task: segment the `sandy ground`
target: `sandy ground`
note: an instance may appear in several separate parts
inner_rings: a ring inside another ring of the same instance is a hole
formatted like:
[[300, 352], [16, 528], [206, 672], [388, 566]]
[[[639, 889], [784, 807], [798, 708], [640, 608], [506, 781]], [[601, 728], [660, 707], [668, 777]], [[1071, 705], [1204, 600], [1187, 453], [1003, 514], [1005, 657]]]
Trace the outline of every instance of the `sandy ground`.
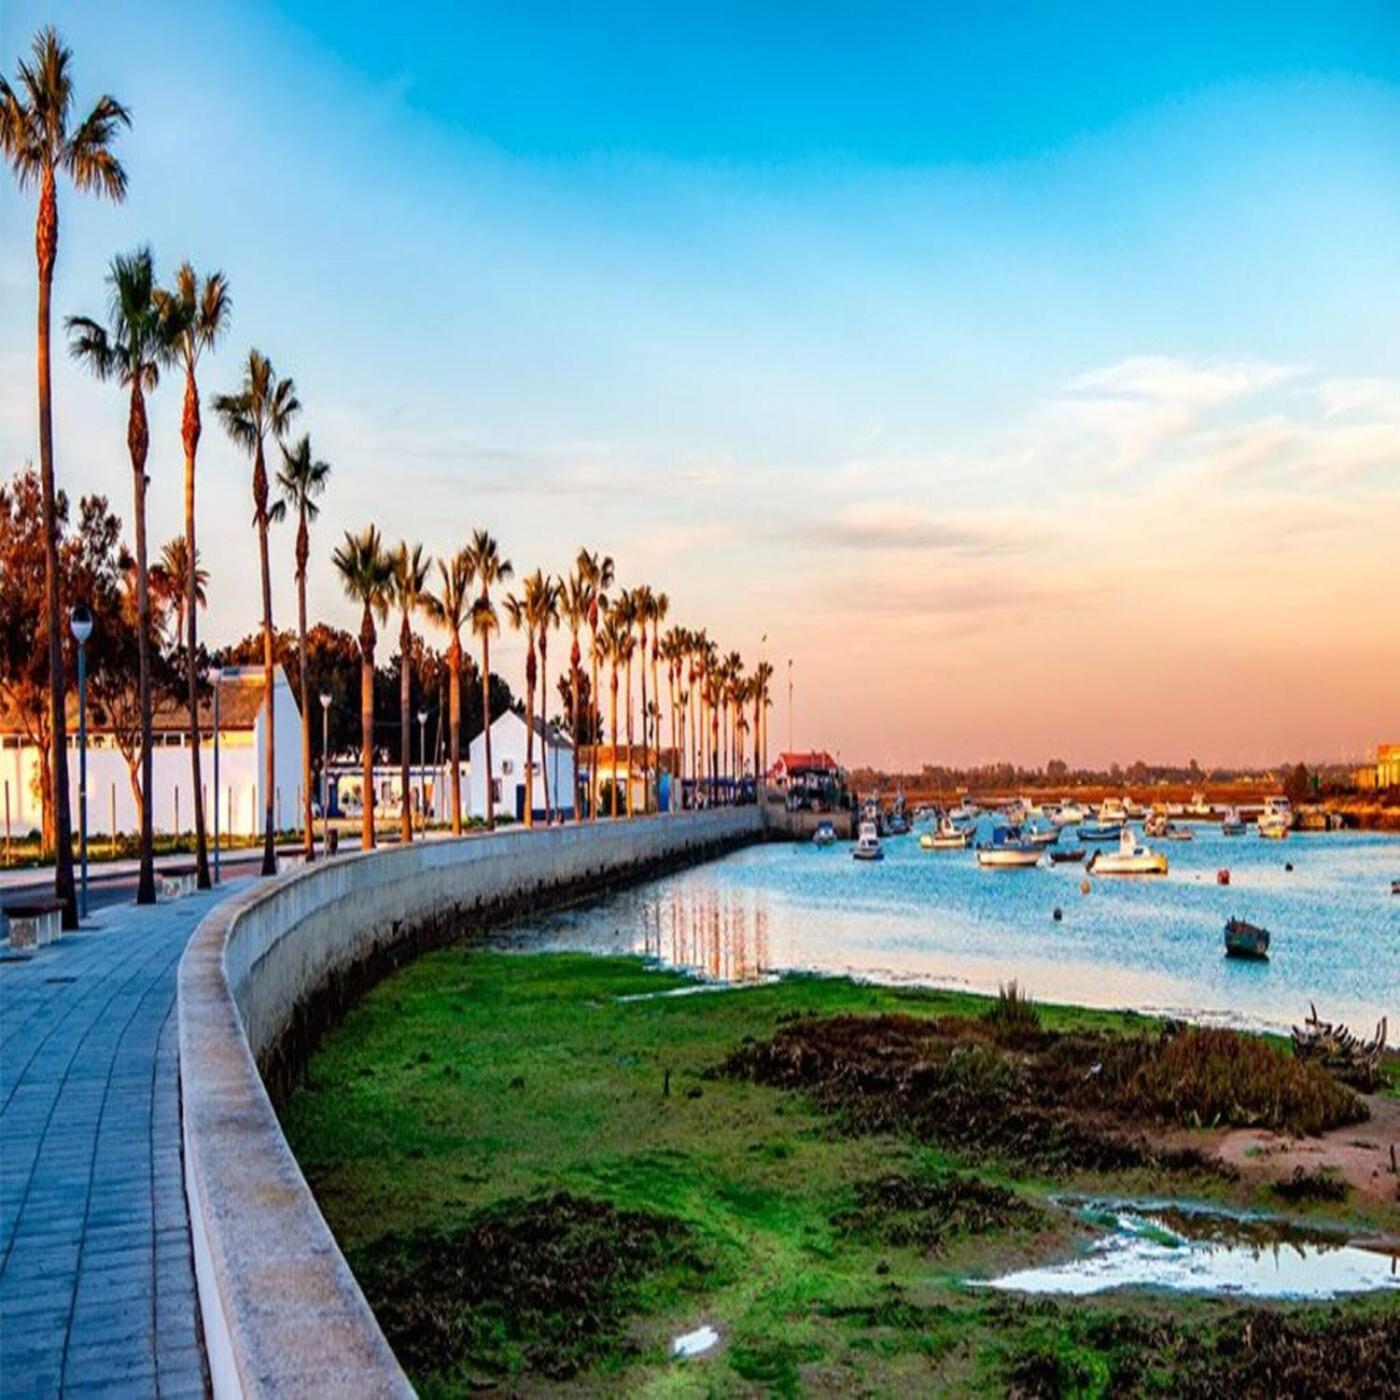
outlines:
[[1375, 1095], [1365, 1097], [1372, 1115], [1366, 1123], [1338, 1128], [1318, 1137], [1296, 1138], [1266, 1130], [1241, 1128], [1223, 1134], [1216, 1149], [1221, 1159], [1238, 1168], [1244, 1177], [1264, 1181], [1289, 1179], [1297, 1168], [1310, 1172], [1329, 1167], [1348, 1182], [1359, 1195], [1386, 1202], [1400, 1201], [1400, 1177], [1392, 1171], [1392, 1159], [1400, 1160], [1400, 1099]]

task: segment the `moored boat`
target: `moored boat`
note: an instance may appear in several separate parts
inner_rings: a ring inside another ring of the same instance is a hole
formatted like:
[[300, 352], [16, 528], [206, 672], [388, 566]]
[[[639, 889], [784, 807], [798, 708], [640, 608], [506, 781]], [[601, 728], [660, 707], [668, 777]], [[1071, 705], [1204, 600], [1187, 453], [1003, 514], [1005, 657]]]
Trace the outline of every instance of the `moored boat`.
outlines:
[[1270, 934], [1268, 930], [1233, 917], [1225, 923], [1224, 935], [1226, 955], [1230, 957], [1257, 960], [1267, 960], [1270, 943]]
[[1288, 798], [1279, 796], [1266, 799], [1264, 810], [1258, 819], [1256, 828], [1259, 836], [1266, 839], [1285, 839], [1293, 826], [1293, 812]]
[[1065, 802], [1056, 807], [1049, 818], [1056, 827], [1078, 826], [1086, 817], [1083, 810], [1078, 804], [1071, 802]]
[[828, 847], [835, 844], [837, 840], [837, 835], [833, 824], [829, 821], [822, 821], [816, 828], [812, 837], [812, 844], [819, 847]]
[[1237, 808], [1231, 807], [1227, 811], [1222, 821], [1222, 834], [1228, 837], [1241, 836], [1247, 832], [1247, 824], [1240, 814]]
[[1078, 830], [1079, 840], [1094, 842], [1108, 842], [1120, 840], [1125, 830], [1122, 821], [1105, 821], [1100, 818], [1080, 823]]
[[947, 850], [964, 849], [970, 844], [973, 834], [972, 828], [960, 828], [949, 818], [945, 817], [934, 831], [921, 834], [920, 845], [923, 850]]
[[1153, 851], [1145, 845], [1139, 845], [1132, 831], [1126, 828], [1122, 831], [1117, 852], [1095, 852], [1087, 867], [1090, 872], [1100, 875], [1165, 875], [1169, 872], [1166, 855]]
[[884, 852], [875, 822], [863, 821], [860, 826], [858, 838], [852, 849], [852, 855], [854, 859], [865, 861], [878, 861], [884, 859]]
[[1041, 848], [1022, 838], [1008, 834], [1005, 830], [1000, 828], [994, 831], [992, 841], [977, 845], [977, 860], [980, 867], [997, 869], [1031, 868], [1038, 864], [1042, 855]]
[[1070, 849], [1053, 849], [1048, 853], [1053, 864], [1078, 863], [1084, 860], [1086, 853], [1085, 849], [1081, 847]]

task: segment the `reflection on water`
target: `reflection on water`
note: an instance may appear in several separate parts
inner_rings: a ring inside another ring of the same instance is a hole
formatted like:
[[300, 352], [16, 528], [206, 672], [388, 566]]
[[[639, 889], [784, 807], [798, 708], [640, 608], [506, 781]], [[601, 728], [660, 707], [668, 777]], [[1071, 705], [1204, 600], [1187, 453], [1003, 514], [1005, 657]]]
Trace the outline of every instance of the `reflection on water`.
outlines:
[[[1255, 1298], [1325, 1299], [1356, 1292], [1400, 1289], [1396, 1255], [1343, 1242], [1326, 1242], [1315, 1237], [1262, 1243], [1229, 1239], [1229, 1217], [1214, 1217], [1219, 1227], [1201, 1239], [1173, 1227], [1166, 1217], [1120, 1209], [1111, 1216], [1113, 1231], [1095, 1242], [1085, 1254], [1059, 1264], [1017, 1271], [977, 1285], [1006, 1291], [1082, 1296], [1117, 1288], [1140, 1287]], [[1085, 1218], [1101, 1220], [1102, 1211], [1089, 1210]]]
[[[510, 940], [523, 947], [640, 953], [711, 979], [737, 983], [792, 970], [991, 991], [1013, 977], [1037, 999], [1139, 1009], [1249, 1025], [1287, 1027], [1314, 1001], [1323, 1015], [1367, 1030], [1389, 1012], [1393, 1035], [1400, 1035], [1400, 902], [1389, 893], [1389, 881], [1400, 869], [1400, 839], [1369, 834], [1296, 835], [1281, 843], [1221, 836], [1218, 828], [1200, 827], [1194, 841], [1170, 846], [1171, 874], [1155, 881], [1093, 879], [1088, 896], [1079, 893], [1084, 871], [1075, 865], [1005, 873], [979, 869], [971, 852], [922, 852], [913, 836], [887, 841], [884, 863], [851, 861], [845, 847], [760, 846], [605, 899], [516, 926]], [[1241, 963], [1223, 958], [1223, 924], [1232, 914], [1271, 928], [1274, 941], [1268, 963]], [[1215, 872], [1229, 866], [1231, 886], [1217, 885]]]

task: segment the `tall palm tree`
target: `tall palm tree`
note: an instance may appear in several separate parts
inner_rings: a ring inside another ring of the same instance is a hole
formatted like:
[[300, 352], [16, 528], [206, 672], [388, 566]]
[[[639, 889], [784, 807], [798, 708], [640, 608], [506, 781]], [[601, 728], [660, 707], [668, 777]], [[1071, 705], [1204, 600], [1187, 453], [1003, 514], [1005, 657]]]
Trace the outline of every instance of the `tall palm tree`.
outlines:
[[657, 753], [657, 810], [659, 811], [661, 751], [662, 745], [660, 724], [661, 702], [657, 670], [660, 651], [660, 630], [669, 613], [669, 598], [665, 592], [655, 592], [650, 598], [651, 646], [650, 657], [652, 680], [652, 689], [656, 719], [654, 740]]
[[173, 613], [175, 625], [172, 631], [172, 641], [177, 648], [184, 645], [186, 612], [192, 597], [194, 607], [207, 607], [208, 572], [202, 566], [196, 553], [194, 570], [190, 571], [186, 537], [181, 534], [166, 542], [161, 551], [161, 559], [150, 569], [150, 586], [161, 607]]
[[637, 595], [635, 590], [623, 590], [619, 594], [608, 614], [615, 623], [621, 638], [617, 656], [624, 666], [624, 693], [627, 746], [627, 776], [625, 786], [625, 813], [630, 818], [633, 814], [633, 801], [632, 797], [634, 754], [632, 664], [636, 649]]
[[[643, 815], [650, 811], [649, 756], [649, 715], [647, 675], [648, 628], [654, 609], [654, 595], [650, 587], [644, 584], [635, 588], [631, 593], [633, 616], [639, 634], [638, 649], [641, 689], [642, 739]], [[631, 701], [629, 676], [629, 719]]]
[[[185, 371], [185, 389], [181, 429], [185, 460], [184, 503], [185, 528], [184, 543], [187, 556], [197, 560], [195, 498], [196, 456], [202, 428], [197, 380], [198, 364], [204, 350], [211, 350], [227, 328], [232, 312], [227, 282], [221, 272], [214, 272], [201, 281], [188, 260], [178, 269], [173, 288], [157, 290], [156, 298], [169, 326], [176, 357]], [[197, 641], [195, 579], [193, 572], [186, 577], [188, 591], [183, 606], [177, 609], [177, 616], [186, 616], [188, 622], [186, 678], [196, 844], [196, 884], [202, 890], [210, 887], [203, 795], [198, 709]]]
[[422, 546], [401, 541], [391, 556], [393, 564], [393, 599], [401, 614], [399, 645], [400, 657], [401, 819], [401, 837], [406, 844], [412, 841], [411, 783], [410, 778], [411, 760], [412, 614], [424, 608], [427, 578], [432, 560], [424, 557]]
[[[581, 655], [580, 632], [589, 614], [591, 591], [577, 564], [561, 583], [560, 606], [563, 619], [567, 623], [571, 639], [570, 660], [571, 730], [574, 746], [574, 786], [573, 795], [574, 817], [576, 822], [582, 820], [581, 786], [579, 761], [580, 747], [580, 695]], [[590, 703], [597, 709], [598, 698], [596, 689], [590, 692]]]
[[[612, 557], [580, 549], [576, 562], [576, 570], [588, 590], [588, 623], [590, 631], [591, 695], [601, 720], [601, 705], [598, 698], [599, 663], [598, 644], [600, 619], [605, 615], [609, 603], [608, 592], [615, 582], [615, 566]], [[598, 802], [597, 765], [597, 744], [595, 739], [590, 766], [590, 820], [596, 819]]]
[[[309, 523], [317, 517], [319, 510], [316, 500], [323, 492], [331, 470], [329, 464], [314, 457], [308, 435], [303, 435], [291, 450], [282, 447], [283, 463], [277, 478], [281, 496], [270, 509], [270, 518], [280, 521], [287, 511], [295, 511], [298, 523], [295, 545], [295, 560], [298, 603], [299, 673], [302, 755], [303, 850], [306, 862], [314, 859], [314, 825], [312, 808], [311, 723], [309, 704], [309, 662], [307, 634], [306, 584], [309, 555]], [[329, 756], [322, 754], [322, 764]]]
[[765, 660], [760, 660], [754, 671], [751, 696], [754, 710], [753, 722], [754, 766], [756, 786], [766, 778], [766, 755], [764, 751], [763, 740], [765, 712], [768, 704], [769, 686], [773, 672], [772, 665]]
[[544, 575], [538, 592], [537, 605], [538, 615], [537, 632], [540, 666], [540, 718], [544, 793], [547, 825], [553, 824], [553, 810], [549, 771], [548, 699], [549, 695], [547, 661], [549, 632], [559, 626], [562, 583], [551, 575]]
[[488, 829], [494, 830], [494, 798], [492, 780], [490, 693], [491, 676], [489, 646], [490, 635], [500, 629], [490, 595], [491, 588], [514, 577], [512, 563], [501, 556], [498, 543], [486, 530], [474, 530], [467, 552], [480, 592], [472, 614], [473, 631], [481, 640], [483, 657], [482, 672], [483, 721], [484, 727], [485, 789]]
[[683, 790], [683, 719], [684, 693], [681, 687], [681, 668], [685, 646], [683, 629], [673, 625], [664, 636], [660, 645], [660, 656], [665, 661], [668, 686], [670, 745], [674, 766], [671, 812], [679, 811]]
[[[619, 668], [624, 647], [624, 633], [610, 608], [603, 617], [601, 627], [594, 643], [595, 661], [604, 660], [610, 663], [609, 689], [610, 693], [609, 722], [612, 760], [611, 765], [611, 779], [612, 793], [609, 816], [619, 816], [619, 797], [617, 781]], [[594, 785], [596, 793], [596, 745]]]
[[115, 380], [128, 396], [127, 442], [133, 474], [138, 628], [138, 700], [140, 713], [142, 810], [137, 904], [155, 903], [152, 812], [153, 808], [151, 732], [152, 716], [150, 640], [151, 616], [146, 533], [146, 464], [150, 440], [144, 396], [158, 385], [161, 364], [170, 358], [171, 342], [154, 296], [155, 282], [151, 249], [143, 248], [114, 258], [108, 275], [109, 297], [108, 326], [83, 316], [67, 320], [72, 355], [100, 380]]
[[215, 396], [214, 405], [230, 438], [253, 458], [254, 523], [258, 532], [262, 595], [266, 740], [264, 760], [264, 844], [261, 874], [270, 876], [276, 872], [275, 831], [274, 642], [270, 564], [268, 550], [269, 486], [264, 453], [268, 435], [280, 444], [300, 408], [292, 379], [278, 377], [270, 361], [255, 348], [249, 352], [243, 383], [234, 393]]
[[452, 807], [452, 835], [461, 835], [461, 776], [460, 753], [461, 678], [462, 660], [461, 628], [470, 618], [472, 592], [475, 580], [474, 568], [468, 550], [457, 550], [450, 561], [438, 559], [437, 566], [441, 582], [437, 592], [424, 594], [423, 607], [429, 619], [449, 632], [447, 655], [449, 675], [450, 786]]
[[[732, 650], [724, 660], [723, 670], [722, 712], [725, 725], [726, 766], [731, 783], [736, 785], [741, 777], [735, 718], [742, 708], [741, 684], [743, 675], [742, 658], [738, 652]], [[731, 786], [731, 797], [737, 797], [737, 786]]]
[[359, 638], [361, 661], [362, 795], [362, 849], [369, 850], [375, 847], [374, 736], [374, 655], [377, 636], [374, 618], [378, 617], [382, 625], [387, 619], [393, 588], [393, 561], [384, 551], [378, 529], [371, 523], [357, 536], [346, 531], [344, 544], [335, 550], [333, 560], [346, 596], [363, 606]]
[[66, 930], [79, 926], [73, 871], [66, 732], [66, 692], [63, 666], [51, 387], [51, 290], [58, 243], [57, 175], [62, 171], [79, 191], [122, 201], [127, 188], [126, 174], [112, 148], [120, 127], [131, 125], [127, 109], [113, 97], [103, 94], [76, 128], [70, 129], [73, 102], [71, 53], [51, 27], [37, 33], [31, 45], [32, 61], [20, 61], [14, 87], [0, 75], [0, 150], [12, 167], [20, 190], [36, 184], [39, 192], [35, 242], [38, 278], [37, 345], [38, 415], [42, 522], [45, 545], [45, 613], [48, 650], [51, 790], [55, 844], [55, 896], [63, 904], [62, 923]]

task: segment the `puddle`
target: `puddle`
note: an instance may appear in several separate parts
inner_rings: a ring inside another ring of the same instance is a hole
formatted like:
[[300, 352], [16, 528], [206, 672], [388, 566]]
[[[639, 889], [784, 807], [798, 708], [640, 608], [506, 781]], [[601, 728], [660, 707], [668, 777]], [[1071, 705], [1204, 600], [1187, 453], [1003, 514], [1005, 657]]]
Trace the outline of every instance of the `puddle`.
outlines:
[[1347, 1294], [1392, 1289], [1400, 1295], [1400, 1255], [1352, 1243], [1321, 1230], [1295, 1229], [1279, 1218], [1259, 1215], [1237, 1216], [1190, 1206], [1139, 1206], [1135, 1209], [1097, 1203], [1083, 1207], [1082, 1218], [1112, 1230], [1093, 1243], [1086, 1253], [1061, 1263], [1013, 1272], [977, 1285], [1005, 1291], [1081, 1296], [1119, 1288], [1145, 1288], [1251, 1298], [1330, 1299]]
[[704, 1354], [718, 1343], [719, 1335], [716, 1329], [709, 1325], [705, 1325], [693, 1331], [677, 1337], [672, 1342], [672, 1355], [678, 1357], [692, 1357]]

